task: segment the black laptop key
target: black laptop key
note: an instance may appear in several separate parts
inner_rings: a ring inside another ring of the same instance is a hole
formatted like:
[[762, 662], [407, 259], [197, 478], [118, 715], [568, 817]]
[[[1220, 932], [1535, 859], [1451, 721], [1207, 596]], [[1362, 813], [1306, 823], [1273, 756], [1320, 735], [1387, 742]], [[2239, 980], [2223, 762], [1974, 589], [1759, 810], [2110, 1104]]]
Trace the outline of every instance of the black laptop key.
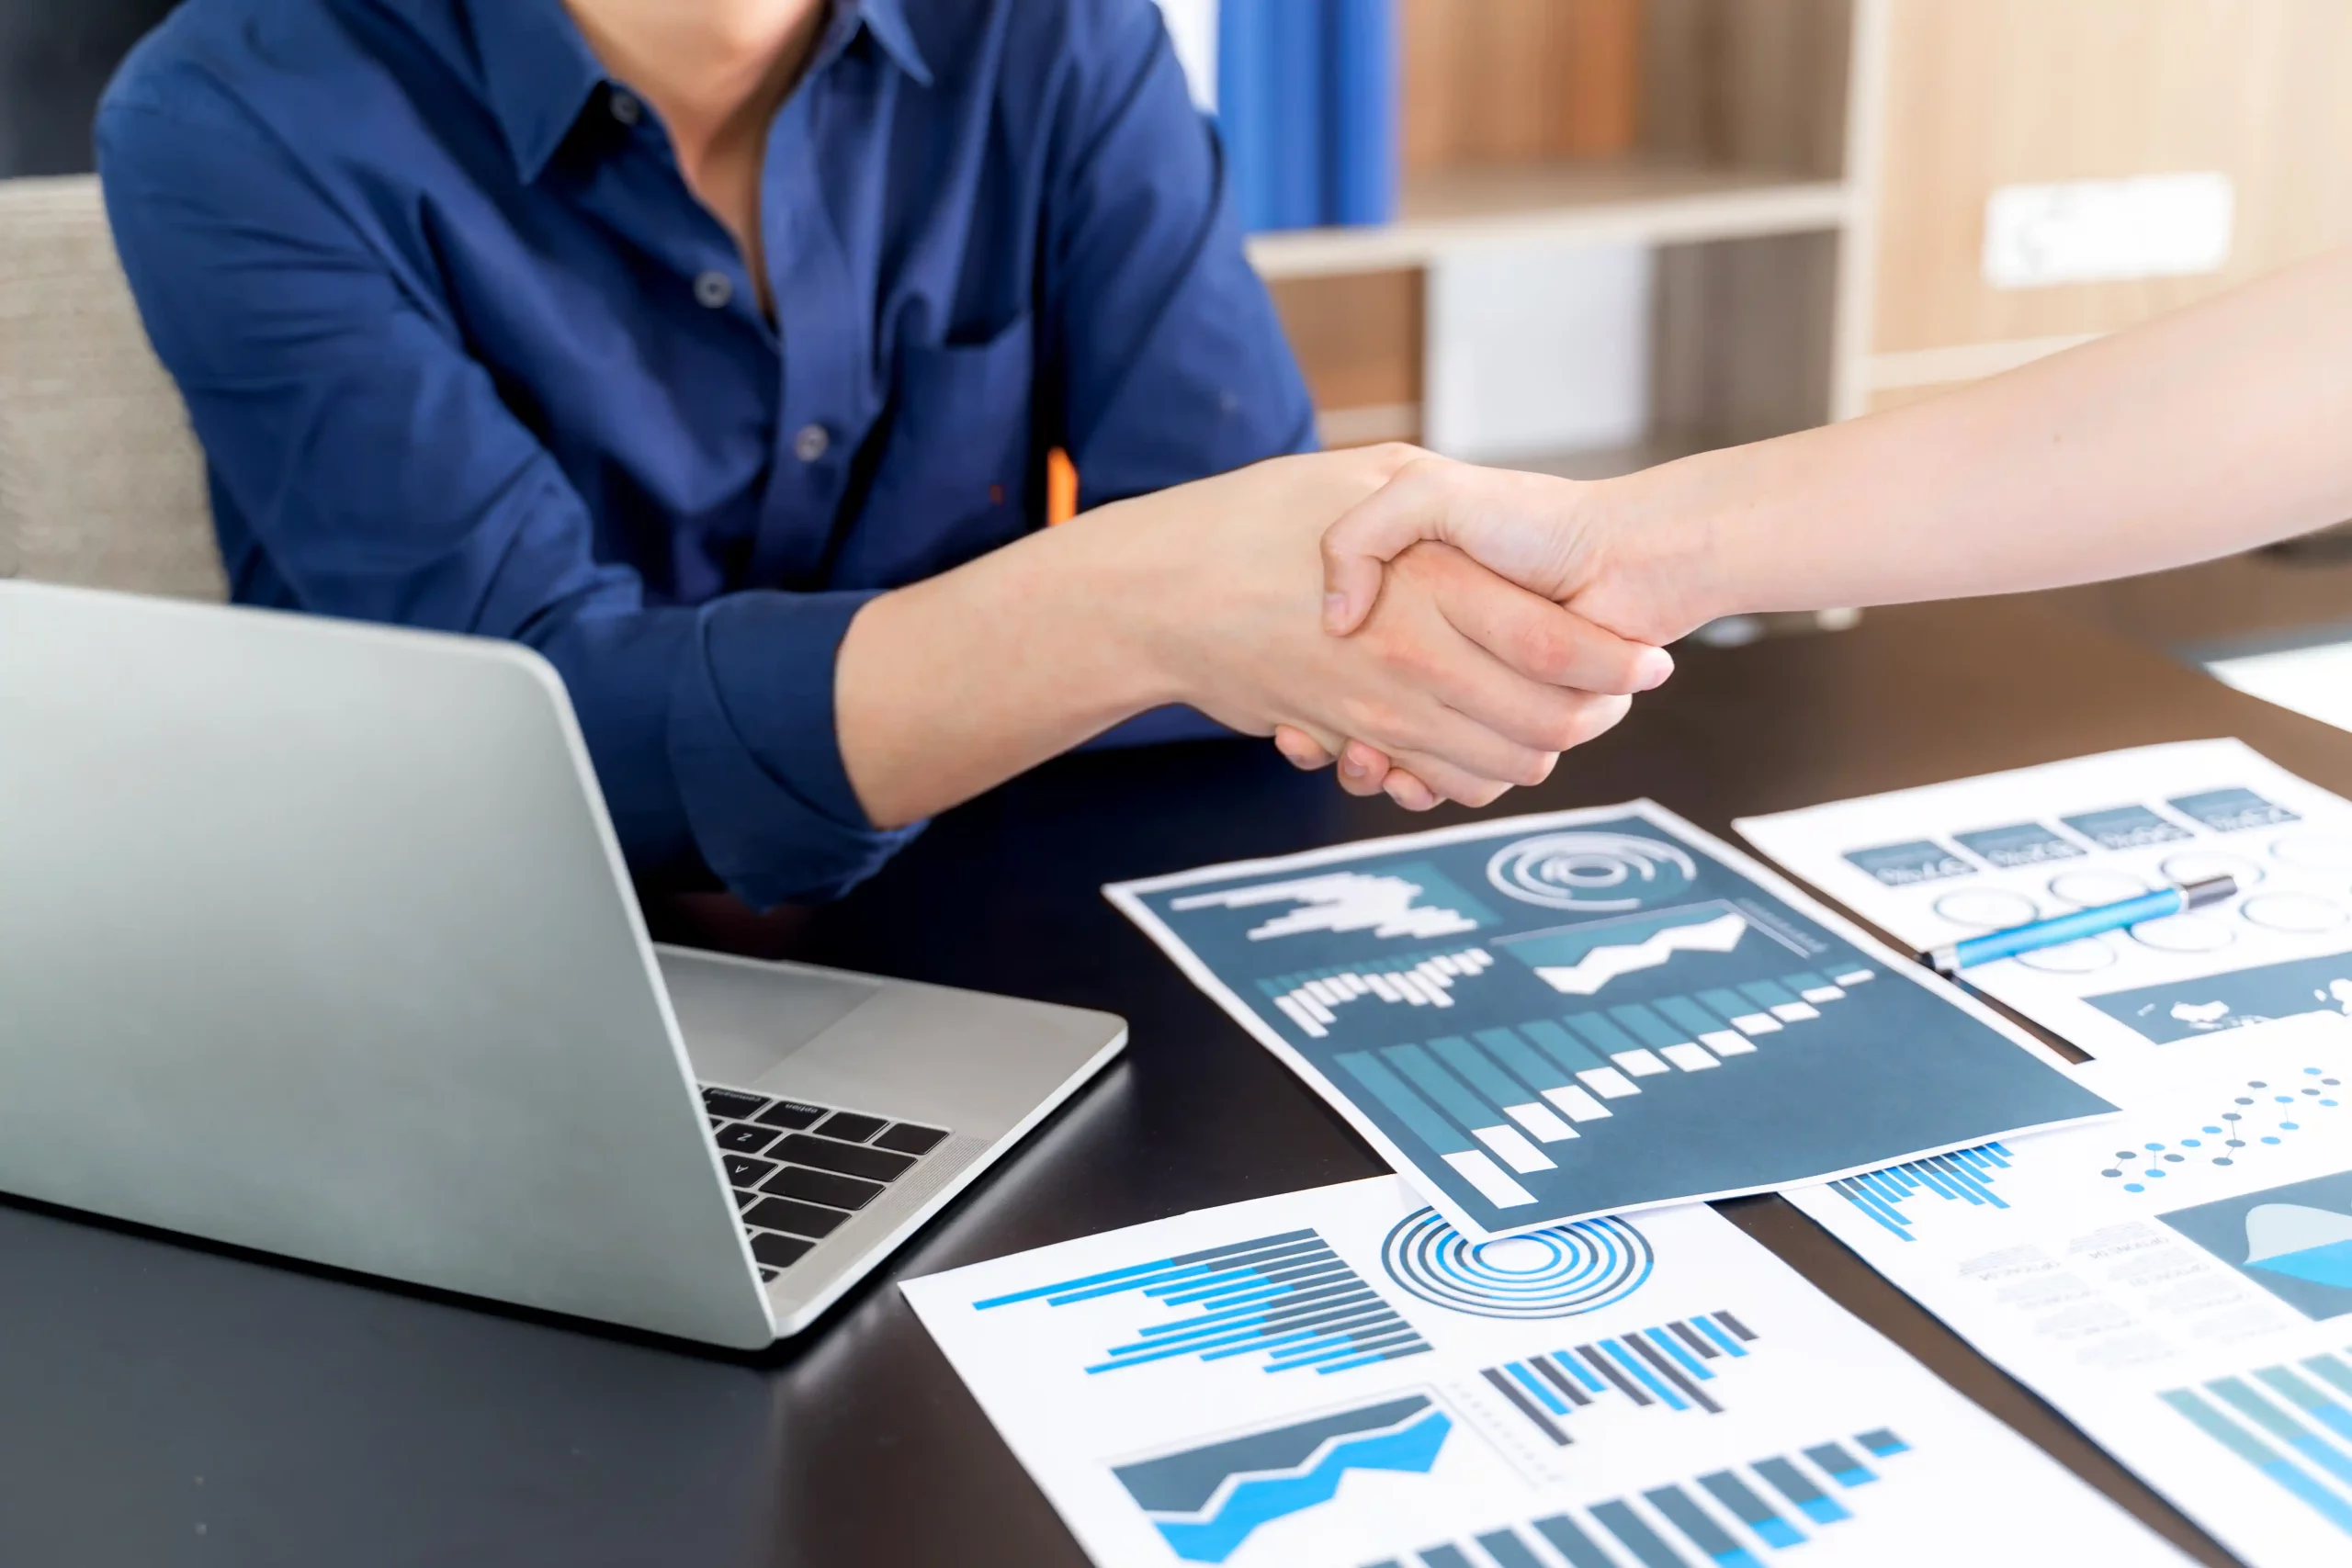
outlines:
[[815, 1239], [826, 1237], [850, 1216], [840, 1211], [785, 1198], [763, 1198], [744, 1215], [746, 1224]]
[[779, 1269], [773, 1268], [763, 1266], [759, 1269], [759, 1277], [763, 1283], [773, 1281], [780, 1273]]
[[781, 1134], [777, 1130], [746, 1122], [730, 1122], [725, 1124], [716, 1134], [718, 1146], [730, 1152], [749, 1155], [761, 1153]]
[[702, 1089], [702, 1099], [707, 1110], [714, 1114], [736, 1120], [749, 1120], [768, 1103], [764, 1098], [741, 1091], [707, 1087]]
[[844, 1111], [835, 1113], [811, 1130], [821, 1134], [855, 1143], [865, 1143], [887, 1124], [886, 1119]]
[[796, 1134], [786, 1136], [772, 1152], [775, 1156], [797, 1164], [878, 1181], [893, 1180], [915, 1162], [910, 1156], [874, 1148], [837, 1143], [803, 1134]]
[[910, 1123], [900, 1123], [891, 1127], [873, 1141], [876, 1146], [915, 1156], [926, 1154], [949, 1135], [945, 1131]]
[[739, 1212], [747, 1209], [752, 1204], [760, 1201], [760, 1194], [755, 1190], [748, 1190], [738, 1189], [731, 1193], [736, 1202]]
[[755, 1119], [765, 1124], [792, 1131], [806, 1129], [820, 1119], [829, 1114], [828, 1108], [785, 1100], [776, 1101]]
[[797, 1261], [814, 1247], [812, 1242], [762, 1231], [752, 1237], [752, 1251], [759, 1262], [779, 1269], [786, 1268]]
[[741, 1188], [758, 1187], [762, 1180], [777, 1168], [773, 1161], [739, 1155], [723, 1156], [723, 1165], [731, 1186]]
[[884, 1190], [880, 1184], [820, 1170], [786, 1166], [761, 1184], [763, 1192], [847, 1210], [862, 1209]]

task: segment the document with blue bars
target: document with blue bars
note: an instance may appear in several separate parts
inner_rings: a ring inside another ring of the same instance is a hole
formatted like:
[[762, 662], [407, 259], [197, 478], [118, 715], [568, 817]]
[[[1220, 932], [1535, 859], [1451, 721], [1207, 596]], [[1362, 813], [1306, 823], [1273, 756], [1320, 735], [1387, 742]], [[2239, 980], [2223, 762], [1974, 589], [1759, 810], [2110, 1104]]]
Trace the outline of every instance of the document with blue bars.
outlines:
[[1744, 1193], [1935, 1154], [2106, 1114], [2113, 1108], [2057, 1069], [2041, 1047], [1951, 986], [1884, 948], [1735, 850], [1645, 800], [1620, 807], [1505, 819], [1114, 886], [1105, 890], [1206, 992], [1336, 1108], [1465, 1234], [1484, 1238], [1657, 1205]]
[[2316, 1012], [2071, 1069], [2125, 1112], [2114, 1122], [2004, 1142], [1786, 1192], [1787, 1197], [2168, 1498], [2252, 1568], [2352, 1562], [2352, 1020]]
[[1095, 1562], [1127, 1568], [1931, 1568], [2056, 1562], [2147, 1566], [2184, 1561], [2094, 1491], [1934, 1378], [1720, 1215], [1697, 1204], [1473, 1242], [1393, 1176], [1199, 1211], [907, 1282], [906, 1298], [1007, 1441]]

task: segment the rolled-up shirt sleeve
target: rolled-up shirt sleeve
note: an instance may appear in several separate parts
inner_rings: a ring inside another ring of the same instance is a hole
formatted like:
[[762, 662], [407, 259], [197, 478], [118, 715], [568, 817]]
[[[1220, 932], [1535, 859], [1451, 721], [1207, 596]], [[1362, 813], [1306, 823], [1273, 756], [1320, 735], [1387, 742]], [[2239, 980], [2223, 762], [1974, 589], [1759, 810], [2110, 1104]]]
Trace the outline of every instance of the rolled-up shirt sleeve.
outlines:
[[833, 713], [834, 661], [847, 625], [870, 592], [742, 591], [695, 606], [652, 604], [636, 571], [597, 558], [595, 520], [555, 460], [502, 398], [492, 371], [470, 355], [446, 309], [404, 285], [364, 239], [364, 223], [339, 209], [232, 103], [188, 92], [165, 105], [112, 100], [99, 124], [100, 166], [116, 241], [153, 343], [182, 390], [217, 491], [229, 495], [302, 610], [519, 640], [546, 655], [565, 679], [620, 840], [640, 872], [701, 862], [752, 906], [836, 895], [872, 873], [916, 829], [876, 830], [861, 809], [841, 761]]

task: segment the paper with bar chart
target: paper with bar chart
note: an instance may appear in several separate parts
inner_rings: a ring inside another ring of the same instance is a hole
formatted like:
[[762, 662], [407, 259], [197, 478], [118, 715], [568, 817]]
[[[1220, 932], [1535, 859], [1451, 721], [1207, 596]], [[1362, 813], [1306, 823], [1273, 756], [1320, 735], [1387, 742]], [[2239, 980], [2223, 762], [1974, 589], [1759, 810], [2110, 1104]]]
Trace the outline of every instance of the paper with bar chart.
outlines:
[[1654, 1205], [1746, 1192], [2099, 1115], [2110, 1109], [2055, 1068], [2054, 1058], [1980, 1005], [1893, 954], [1753, 862], [1650, 802], [1507, 819], [1115, 886], [1105, 890], [1212, 997], [1337, 1109], [1460, 1228], [1482, 1238]]
[[2241, 891], [2226, 903], [1968, 969], [1965, 980], [2097, 1056], [2140, 1052], [2312, 1011], [2352, 1015], [2352, 803], [2294, 776], [2234, 739], [2147, 747], [1739, 821], [1738, 829], [1774, 861], [1920, 950], [2152, 891], [2162, 886], [2230, 874]]
[[907, 1282], [906, 1298], [1089, 1554], [1102, 1564], [1261, 1568], [1759, 1568], [1789, 1552], [1821, 1568], [2057, 1561], [2152, 1563], [2179, 1561], [2106, 1501], [1928, 1374], [1711, 1210], [1691, 1205], [1474, 1243], [1445, 1223], [1399, 1179], [1383, 1178], [1186, 1214]]
[[2352, 1561], [2352, 1021], [2316, 1013], [2075, 1069], [2125, 1114], [2092, 1127], [2025, 1137], [1788, 1192], [1791, 1200], [2051, 1403], [2248, 1562], [2265, 1566]]

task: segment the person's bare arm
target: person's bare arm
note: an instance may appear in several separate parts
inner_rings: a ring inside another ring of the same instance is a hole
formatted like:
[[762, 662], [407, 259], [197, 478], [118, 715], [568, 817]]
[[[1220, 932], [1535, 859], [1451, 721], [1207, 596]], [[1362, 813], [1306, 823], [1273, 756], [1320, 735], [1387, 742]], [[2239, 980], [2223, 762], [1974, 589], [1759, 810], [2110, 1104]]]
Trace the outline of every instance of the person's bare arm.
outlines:
[[1241, 731], [1265, 735], [1282, 724], [1329, 739], [1360, 735], [1457, 798], [1479, 802], [1547, 775], [1556, 753], [1614, 724], [1629, 694], [1664, 676], [1663, 654], [1617, 639], [1442, 547], [1415, 551], [1397, 561], [1382, 606], [1355, 637], [1333, 640], [1320, 631], [1318, 545], [1324, 526], [1420, 454], [1407, 447], [1286, 457], [1106, 507], [868, 604], [851, 623], [835, 668], [836, 723], [845, 767], [861, 802], [876, 826], [900, 826], [965, 799], [1143, 710], [1183, 702]]
[[1381, 560], [1419, 539], [1446, 539], [1496, 570], [1630, 638], [1664, 642], [1718, 615], [1892, 603], [2052, 587], [2186, 564], [2352, 518], [2352, 250], [2293, 266], [2234, 292], [1925, 403], [1779, 439], [1700, 456], [1615, 480], [1584, 484], [1430, 460], [1408, 465], [1383, 491], [1333, 526], [1325, 542], [1331, 629], [1346, 631], [1378, 592]]

